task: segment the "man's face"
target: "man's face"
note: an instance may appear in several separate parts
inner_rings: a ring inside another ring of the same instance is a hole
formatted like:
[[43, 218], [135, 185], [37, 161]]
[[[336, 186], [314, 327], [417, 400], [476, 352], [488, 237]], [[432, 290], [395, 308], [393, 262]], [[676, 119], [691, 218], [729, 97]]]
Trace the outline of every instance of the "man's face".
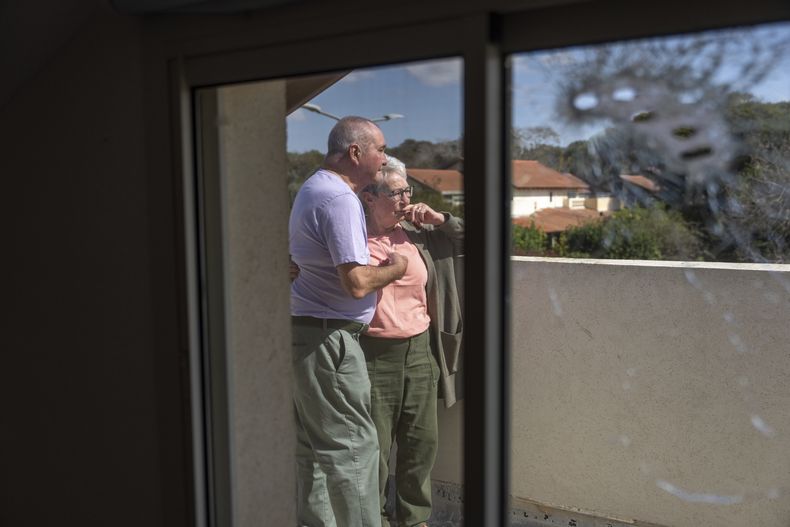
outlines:
[[364, 179], [362, 186], [366, 185], [375, 181], [378, 173], [387, 160], [385, 152], [386, 144], [383, 134], [378, 127], [371, 126], [371, 141], [365, 148], [361, 148], [358, 163], [360, 174]]

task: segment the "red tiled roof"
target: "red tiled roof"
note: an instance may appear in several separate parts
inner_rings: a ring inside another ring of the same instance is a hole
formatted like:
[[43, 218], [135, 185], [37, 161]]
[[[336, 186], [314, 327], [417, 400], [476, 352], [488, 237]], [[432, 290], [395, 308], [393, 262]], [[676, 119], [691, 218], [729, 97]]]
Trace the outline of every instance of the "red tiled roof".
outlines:
[[537, 161], [531, 160], [514, 160], [512, 168], [513, 176], [513, 186], [522, 189], [574, 189], [589, 190], [589, 186], [585, 182], [569, 173], [561, 173], [546, 166]]
[[461, 172], [457, 170], [419, 169], [412, 168], [407, 170], [407, 174], [414, 179], [426, 186], [434, 190], [441, 192], [457, 192], [459, 193], [463, 191], [463, 176]]
[[[522, 189], [566, 189], [589, 190], [589, 186], [585, 182], [569, 173], [561, 173], [546, 166], [537, 161], [527, 160], [514, 160], [512, 168], [513, 172], [513, 186]], [[407, 170], [409, 176], [431, 189], [441, 192], [463, 192], [463, 174], [457, 170], [421, 169], [412, 168]]]
[[621, 179], [627, 182], [635, 185], [654, 193], [660, 191], [661, 187], [654, 181], [644, 176], [640, 175], [620, 175]]
[[536, 211], [533, 215], [517, 217], [512, 220], [514, 224], [527, 227], [534, 222], [535, 226], [547, 233], [552, 233], [561, 232], [573, 227], [586, 224], [601, 218], [601, 216], [596, 210], [585, 209], [547, 208]]

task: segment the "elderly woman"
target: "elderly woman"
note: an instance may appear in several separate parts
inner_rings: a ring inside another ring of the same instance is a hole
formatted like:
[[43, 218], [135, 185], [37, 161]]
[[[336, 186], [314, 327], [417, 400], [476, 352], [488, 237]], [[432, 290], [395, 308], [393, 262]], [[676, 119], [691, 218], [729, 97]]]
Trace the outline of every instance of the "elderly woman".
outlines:
[[387, 525], [384, 509], [389, 457], [393, 441], [398, 444], [395, 466], [395, 513], [398, 526], [424, 526], [431, 513], [431, 473], [438, 446], [437, 413], [437, 390], [448, 407], [456, 402], [455, 376], [459, 363], [462, 327], [460, 302], [455, 272], [463, 241], [463, 222], [447, 213], [438, 213], [424, 203], [410, 204], [413, 188], [407, 184], [405, 165], [390, 157], [378, 184], [364, 188], [359, 196], [367, 211], [368, 244], [372, 265], [386, 263], [389, 254], [395, 249], [410, 260], [406, 274], [379, 291], [375, 313], [367, 333], [361, 336], [360, 343], [365, 354], [371, 385], [371, 412], [378, 434], [380, 449], [380, 485], [383, 525]]

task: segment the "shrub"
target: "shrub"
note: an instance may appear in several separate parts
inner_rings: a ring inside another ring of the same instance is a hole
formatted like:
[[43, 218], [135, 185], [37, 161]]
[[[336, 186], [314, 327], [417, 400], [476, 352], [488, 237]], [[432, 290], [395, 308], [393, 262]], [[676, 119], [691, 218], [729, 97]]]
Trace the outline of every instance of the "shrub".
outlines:
[[584, 257], [616, 259], [682, 260], [696, 260], [702, 257], [702, 246], [699, 237], [678, 212], [668, 210], [663, 206], [658, 204], [650, 207], [638, 207], [623, 209], [600, 221], [569, 229], [561, 237], [558, 247], [561, 255], [572, 257]]
[[547, 237], [545, 232], [535, 226], [533, 221], [528, 227], [513, 224], [512, 229], [512, 253], [515, 255], [542, 255], [546, 253]]

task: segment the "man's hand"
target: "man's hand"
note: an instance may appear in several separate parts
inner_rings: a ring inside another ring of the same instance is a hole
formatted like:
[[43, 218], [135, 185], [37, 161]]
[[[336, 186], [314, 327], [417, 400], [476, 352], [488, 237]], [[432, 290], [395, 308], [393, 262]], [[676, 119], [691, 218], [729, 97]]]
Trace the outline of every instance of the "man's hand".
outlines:
[[388, 256], [389, 266], [392, 266], [394, 271], [399, 273], [395, 280], [400, 279], [405, 273], [407, 269], [408, 265], [408, 259], [404, 256], [397, 252], [393, 251]]
[[409, 262], [406, 257], [396, 252], [389, 254], [388, 264], [376, 267], [367, 265], [361, 265], [354, 262], [337, 266], [338, 274], [344, 289], [355, 299], [360, 299], [402, 277], [405, 273]]

